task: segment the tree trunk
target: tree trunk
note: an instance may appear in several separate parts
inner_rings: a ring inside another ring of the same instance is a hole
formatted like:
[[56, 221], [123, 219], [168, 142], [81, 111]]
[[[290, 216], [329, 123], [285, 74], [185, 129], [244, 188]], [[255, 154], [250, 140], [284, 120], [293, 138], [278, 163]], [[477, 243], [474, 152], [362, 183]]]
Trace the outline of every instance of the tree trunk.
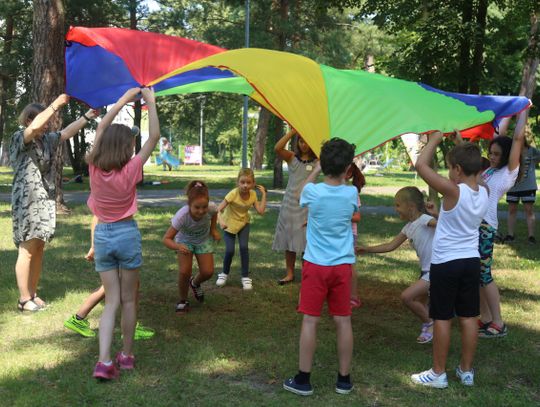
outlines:
[[[32, 99], [45, 105], [50, 104], [64, 89], [63, 53], [65, 12], [62, 0], [33, 0], [33, 50], [32, 81]], [[53, 165], [56, 171], [56, 196], [57, 210], [61, 212], [68, 210], [64, 202], [62, 186], [62, 180], [64, 157], [64, 144], [60, 143], [56, 152]], [[58, 130], [62, 128], [62, 116], [56, 112], [50, 123], [50, 128]]]
[[[8, 137], [5, 133], [5, 127], [7, 102], [8, 94], [7, 90], [11, 87], [11, 82], [14, 82], [7, 72], [0, 72], [0, 141], [2, 144], [2, 155], [0, 158], [0, 166], [7, 165], [9, 160], [8, 147], [9, 146]], [[5, 31], [3, 52], [4, 60], [5, 61], [10, 53], [12, 48], [12, 43], [14, 27], [14, 20], [12, 15], [7, 15], [5, 22]]]
[[463, 93], [468, 93], [469, 87], [470, 65], [470, 51], [471, 45], [470, 28], [472, 20], [473, 5], [473, 1], [463, 1], [462, 16], [462, 37], [460, 42], [459, 61], [458, 92]]
[[479, 0], [476, 16], [476, 21], [474, 39], [474, 51], [472, 60], [470, 84], [469, 92], [476, 94], [480, 92], [480, 80], [482, 75], [483, 65], [483, 59], [486, 23], [488, 0]]
[[258, 170], [262, 169], [262, 164], [263, 164], [266, 141], [269, 126], [269, 122], [271, 115], [270, 111], [263, 107], [261, 107], [259, 113], [258, 123], [255, 138], [253, 155], [252, 164], [252, 169], [256, 169]]
[[539, 40], [540, 34], [538, 31], [538, 27], [539, 11], [537, 10], [531, 14], [531, 28], [528, 47], [526, 52], [527, 58], [524, 64], [519, 95], [525, 96], [531, 99], [534, 93], [536, 85], [536, 72], [537, 72], [540, 60], [540, 44]]

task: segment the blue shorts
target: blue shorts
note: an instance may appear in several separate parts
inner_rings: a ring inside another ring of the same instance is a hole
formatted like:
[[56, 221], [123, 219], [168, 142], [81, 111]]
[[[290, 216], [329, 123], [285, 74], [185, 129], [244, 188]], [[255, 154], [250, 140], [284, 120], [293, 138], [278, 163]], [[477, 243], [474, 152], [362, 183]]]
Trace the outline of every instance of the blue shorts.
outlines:
[[141, 267], [143, 263], [142, 258], [141, 235], [139, 231], [135, 220], [128, 220], [111, 223], [98, 223], [95, 228], [94, 235], [94, 251], [95, 267], [96, 271], [101, 272], [120, 269], [129, 270], [137, 269]]

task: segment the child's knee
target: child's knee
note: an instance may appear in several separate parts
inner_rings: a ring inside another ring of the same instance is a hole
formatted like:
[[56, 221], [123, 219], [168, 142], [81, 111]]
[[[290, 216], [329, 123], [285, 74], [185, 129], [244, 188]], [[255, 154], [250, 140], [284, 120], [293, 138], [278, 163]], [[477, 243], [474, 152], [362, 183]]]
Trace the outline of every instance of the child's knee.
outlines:
[[414, 299], [407, 291], [403, 291], [400, 295], [400, 298], [403, 304], [405, 305], [409, 305]]

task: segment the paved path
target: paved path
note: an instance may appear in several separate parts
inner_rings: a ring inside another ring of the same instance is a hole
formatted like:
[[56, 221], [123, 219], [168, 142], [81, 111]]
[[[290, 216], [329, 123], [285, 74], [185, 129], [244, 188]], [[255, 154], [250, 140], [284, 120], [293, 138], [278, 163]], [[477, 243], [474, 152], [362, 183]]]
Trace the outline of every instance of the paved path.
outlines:
[[[186, 197], [184, 191], [172, 190], [144, 189], [137, 190], [139, 206], [160, 207], [177, 207], [186, 202]], [[64, 198], [68, 206], [71, 204], [85, 204], [87, 200], [89, 192], [83, 191], [64, 191]], [[395, 211], [393, 207], [387, 206], [362, 206], [360, 211], [364, 214], [372, 214], [395, 215]], [[273, 210], [279, 209], [284, 190], [268, 190], [268, 197], [270, 201], [267, 204], [267, 208]], [[378, 194], [393, 195], [400, 187], [366, 187], [363, 192], [374, 195]], [[211, 200], [219, 203], [229, 191], [229, 189], [210, 189]], [[0, 193], [0, 202], [11, 202], [11, 193]], [[507, 219], [507, 211], [499, 211], [498, 215], [500, 219]], [[524, 219], [523, 211], [519, 210], [518, 219]], [[537, 212], [535, 216], [540, 217], [540, 213]]]

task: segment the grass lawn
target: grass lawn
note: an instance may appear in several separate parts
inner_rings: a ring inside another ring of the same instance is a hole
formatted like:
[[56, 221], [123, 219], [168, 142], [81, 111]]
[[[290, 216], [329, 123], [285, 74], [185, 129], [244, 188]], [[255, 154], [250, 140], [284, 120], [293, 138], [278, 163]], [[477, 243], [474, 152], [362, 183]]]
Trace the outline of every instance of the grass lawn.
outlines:
[[[240, 284], [238, 254], [234, 259], [230, 283], [219, 290], [212, 281], [205, 283], [206, 301], [203, 305], [193, 304], [190, 314], [175, 316], [177, 266], [174, 254], [162, 246], [161, 239], [176, 208], [143, 208], [137, 216], [143, 238], [144, 266], [141, 274], [142, 286], [138, 320], [157, 331], [154, 340], [136, 343], [137, 368], [114, 383], [98, 383], [90, 377], [98, 354], [98, 339], [85, 339], [65, 329], [62, 324], [98, 284], [98, 276], [83, 258], [88, 248], [90, 214], [85, 206], [76, 206], [72, 215], [58, 218], [57, 236], [46, 249], [40, 294], [52, 304], [48, 310], [32, 315], [16, 312], [17, 291], [14, 273], [16, 251], [11, 240], [10, 206], [0, 202], [0, 401], [5, 406], [165, 406], [188, 405], [282, 406], [287, 405], [325, 406], [336, 405], [374, 406], [531, 406], [540, 404], [540, 250], [519, 240], [512, 246], [497, 246], [495, 250], [495, 276], [501, 289], [503, 314], [509, 326], [509, 335], [504, 339], [480, 340], [475, 364], [477, 370], [476, 387], [462, 387], [452, 375], [459, 358], [459, 335], [455, 328], [448, 362], [449, 388], [445, 390], [418, 388], [410, 384], [409, 375], [430, 367], [431, 346], [414, 343], [421, 324], [400, 304], [399, 293], [418, 277], [418, 264], [414, 253], [408, 246], [393, 253], [360, 257], [357, 263], [363, 308], [354, 311], [353, 324], [355, 347], [352, 375], [356, 388], [350, 396], [337, 395], [333, 390], [337, 365], [334, 325], [329, 317], [322, 318], [318, 333], [318, 343], [312, 377], [316, 395], [305, 399], [282, 390], [281, 381], [297, 371], [299, 330], [302, 317], [295, 312], [299, 287], [298, 283], [279, 288], [275, 281], [283, 275], [283, 255], [269, 250], [277, 215], [277, 211], [269, 211], [263, 218], [255, 215], [250, 238], [251, 269], [255, 290], [244, 294]], [[392, 238], [403, 226], [396, 217], [368, 215], [359, 223], [360, 242], [372, 244]], [[90, 316], [91, 327], [97, 328], [102, 309], [100, 304]], [[224, 247], [222, 242], [215, 254], [216, 271], [220, 269]], [[114, 352], [120, 349], [120, 335], [117, 331], [113, 346]], [[520, 222], [517, 236], [524, 236], [524, 224]]]

